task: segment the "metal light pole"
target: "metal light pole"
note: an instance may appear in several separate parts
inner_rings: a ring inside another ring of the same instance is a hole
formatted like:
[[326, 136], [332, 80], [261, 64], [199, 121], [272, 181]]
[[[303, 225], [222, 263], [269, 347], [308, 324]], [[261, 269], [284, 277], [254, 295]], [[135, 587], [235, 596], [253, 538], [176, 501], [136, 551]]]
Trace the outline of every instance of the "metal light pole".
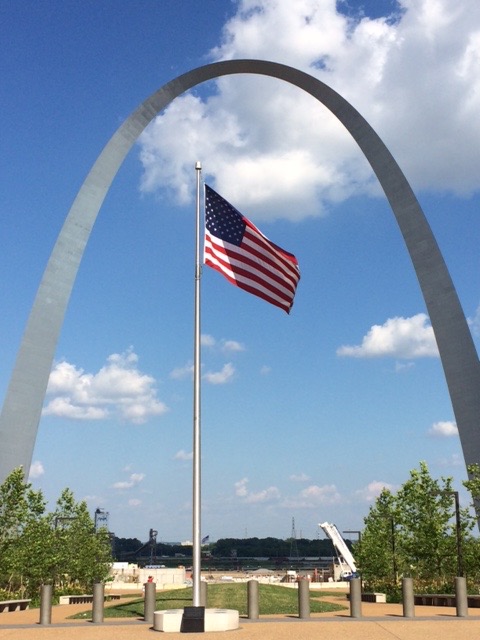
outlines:
[[459, 493], [458, 491], [453, 491], [455, 504], [456, 524], [457, 552], [457, 558], [458, 576], [463, 578], [464, 574], [463, 561], [462, 538], [461, 523], [460, 516]]
[[359, 530], [346, 530], [342, 532], [345, 534], [352, 534], [352, 533], [357, 535], [357, 541], [359, 545], [361, 544], [361, 540], [362, 532]]
[[361, 541], [362, 533], [360, 530], [346, 530], [342, 532], [345, 534], [356, 534], [357, 536], [357, 542], [359, 550], [360, 550], [361, 545]]
[[462, 540], [461, 521], [460, 512], [459, 495], [459, 491], [444, 491], [445, 495], [449, 495], [454, 497], [455, 512], [456, 530], [457, 559], [457, 577], [464, 577], [463, 558]]
[[390, 537], [392, 557], [393, 578], [393, 582], [396, 586], [397, 582], [397, 570], [396, 551], [395, 528], [394, 516], [388, 515], [379, 514], [375, 517], [382, 519], [390, 521]]
[[392, 556], [393, 568], [394, 580], [394, 584], [397, 585], [397, 567], [396, 556], [395, 525], [394, 518], [392, 517], [390, 518], [391, 524], [391, 534]]
[[461, 522], [459, 498], [459, 492], [454, 490], [439, 491], [437, 495], [454, 496], [455, 516], [456, 544], [457, 548], [457, 577], [464, 577], [463, 557], [462, 538]]

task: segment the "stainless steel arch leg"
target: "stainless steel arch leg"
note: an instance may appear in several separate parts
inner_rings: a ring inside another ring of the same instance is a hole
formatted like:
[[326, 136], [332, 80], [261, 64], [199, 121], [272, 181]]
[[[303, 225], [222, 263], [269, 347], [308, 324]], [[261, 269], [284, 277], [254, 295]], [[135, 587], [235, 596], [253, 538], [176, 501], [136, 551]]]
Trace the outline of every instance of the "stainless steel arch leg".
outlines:
[[22, 464], [27, 472], [31, 459], [48, 379], [66, 309], [81, 259], [98, 212], [118, 169], [140, 134], [156, 115], [178, 96], [200, 83], [222, 76], [236, 74], [253, 74], [269, 76], [289, 83], [305, 91], [324, 105], [341, 121], [356, 141], [374, 170], [391, 205], [413, 263], [425, 301], [437, 342], [458, 427], [466, 464], [480, 462], [480, 366], [471, 335], [455, 289], [431, 229], [405, 177], [387, 148], [366, 120], [341, 96], [319, 80], [299, 70], [280, 64], [259, 60], [230, 60], [210, 64], [185, 73], [162, 87], [138, 107], [116, 132], [97, 159], [75, 199], [50, 257], [34, 302], [19, 351], [0, 417], [0, 482], [14, 469]]

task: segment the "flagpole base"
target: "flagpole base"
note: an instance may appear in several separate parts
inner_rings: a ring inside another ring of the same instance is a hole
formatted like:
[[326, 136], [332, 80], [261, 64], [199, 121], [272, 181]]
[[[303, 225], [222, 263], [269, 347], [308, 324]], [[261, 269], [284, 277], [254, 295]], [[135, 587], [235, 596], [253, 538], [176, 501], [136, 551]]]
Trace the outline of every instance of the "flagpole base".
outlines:
[[[196, 607], [188, 607], [181, 609], [162, 610], [154, 612], [153, 630], [163, 632], [206, 632], [234, 630], [239, 628], [239, 613], [237, 610]], [[199, 612], [190, 611], [193, 609], [201, 609], [203, 615], [199, 624], [199, 618], [192, 614]], [[203, 629], [198, 628], [203, 622]]]

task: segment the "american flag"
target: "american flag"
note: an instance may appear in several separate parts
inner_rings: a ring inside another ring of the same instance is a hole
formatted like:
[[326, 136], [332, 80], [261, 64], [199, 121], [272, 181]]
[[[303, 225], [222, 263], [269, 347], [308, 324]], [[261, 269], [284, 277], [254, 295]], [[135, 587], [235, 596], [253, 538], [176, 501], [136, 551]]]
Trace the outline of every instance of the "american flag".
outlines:
[[297, 284], [300, 278], [298, 263], [294, 255], [282, 249], [266, 238], [253, 224], [228, 202], [207, 185], [205, 185], [205, 235], [204, 262], [221, 273], [233, 284], [283, 309], [289, 313], [292, 306]]

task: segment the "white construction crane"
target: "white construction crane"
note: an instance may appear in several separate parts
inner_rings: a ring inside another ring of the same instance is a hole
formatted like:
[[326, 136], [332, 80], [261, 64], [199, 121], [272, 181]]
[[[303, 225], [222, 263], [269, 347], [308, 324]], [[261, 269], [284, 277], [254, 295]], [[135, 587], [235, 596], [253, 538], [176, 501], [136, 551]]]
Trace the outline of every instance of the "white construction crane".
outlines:
[[349, 549], [340, 533], [335, 525], [327, 522], [326, 522], [318, 524], [331, 540], [337, 552], [337, 556], [341, 569], [341, 579], [356, 577], [357, 573], [357, 569], [355, 561], [352, 554]]

